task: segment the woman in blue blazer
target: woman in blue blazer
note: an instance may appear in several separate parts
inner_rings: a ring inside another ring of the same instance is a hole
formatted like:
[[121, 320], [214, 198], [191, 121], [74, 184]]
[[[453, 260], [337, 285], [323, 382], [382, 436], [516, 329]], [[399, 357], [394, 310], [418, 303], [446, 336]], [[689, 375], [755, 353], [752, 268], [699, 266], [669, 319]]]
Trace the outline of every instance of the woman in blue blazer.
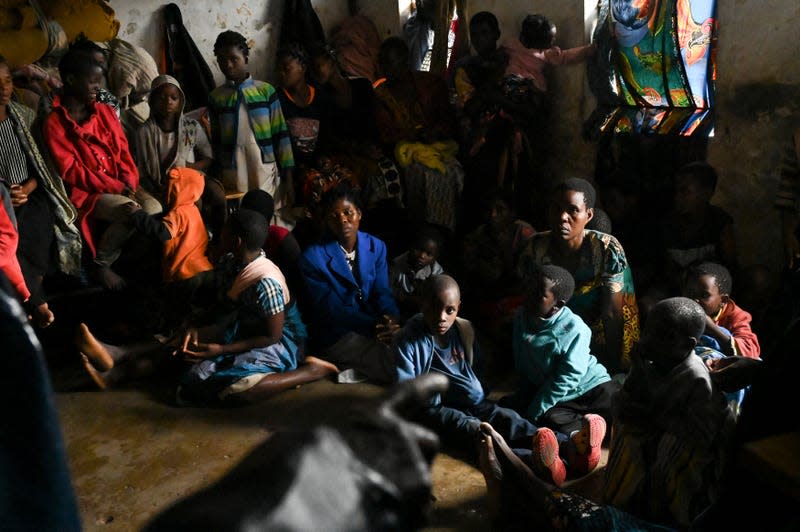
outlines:
[[393, 357], [387, 345], [399, 327], [397, 319], [399, 311], [390, 289], [385, 245], [381, 240], [358, 230], [362, 214], [357, 191], [347, 184], [341, 184], [326, 192], [322, 199], [321, 208], [327, 230], [321, 241], [309, 247], [303, 254], [301, 266], [306, 288], [306, 312], [312, 339], [321, 351], [320, 355], [341, 368], [351, 368], [376, 382], [391, 382], [395, 375]]

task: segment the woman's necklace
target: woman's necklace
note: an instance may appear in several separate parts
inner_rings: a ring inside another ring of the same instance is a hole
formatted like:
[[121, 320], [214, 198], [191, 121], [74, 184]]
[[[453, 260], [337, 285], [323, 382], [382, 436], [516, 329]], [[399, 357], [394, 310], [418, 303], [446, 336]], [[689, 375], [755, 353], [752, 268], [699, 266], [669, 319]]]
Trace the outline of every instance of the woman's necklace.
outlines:
[[342, 251], [344, 255], [349, 268], [352, 272], [354, 268], [356, 256], [356, 251], [355, 247], [351, 252], [348, 252], [340, 243], [339, 246]]

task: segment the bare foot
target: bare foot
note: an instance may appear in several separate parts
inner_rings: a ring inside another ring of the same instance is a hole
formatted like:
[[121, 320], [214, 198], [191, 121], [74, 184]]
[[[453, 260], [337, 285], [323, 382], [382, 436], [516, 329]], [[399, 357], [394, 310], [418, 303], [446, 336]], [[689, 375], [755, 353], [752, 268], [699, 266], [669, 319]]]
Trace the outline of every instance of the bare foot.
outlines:
[[99, 283], [103, 285], [107, 289], [115, 291], [121, 290], [126, 287], [126, 281], [109, 267], [99, 267], [95, 274]]
[[480, 428], [479, 443], [479, 467], [485, 479], [487, 490], [487, 500], [490, 516], [494, 519], [500, 518], [502, 513], [503, 489], [503, 471], [495, 453], [491, 434], [493, 430], [491, 426], [487, 423], [482, 423]]
[[499, 510], [500, 514], [493, 514], [500, 525], [498, 529], [517, 529], [524, 530], [549, 529], [552, 524], [546, 511], [547, 503], [551, 498], [549, 486], [535, 476], [531, 470], [514, 452], [500, 434], [496, 432], [490, 424], [482, 423], [480, 427], [481, 437], [489, 442], [485, 444], [481, 442], [480, 466], [485, 478], [490, 512]]
[[331, 374], [338, 374], [340, 371], [337, 366], [329, 362], [313, 356], [306, 356], [304, 360], [305, 364], [312, 370], [317, 378], [322, 378]]
[[84, 367], [86, 371], [94, 383], [97, 385], [100, 390], [105, 390], [107, 387], [107, 385], [103, 374], [96, 369], [85, 354], [81, 353], [80, 355]]
[[55, 317], [53, 313], [49, 308], [48, 304], [45, 302], [38, 306], [34, 309], [32, 318], [34, 322], [38, 327], [43, 329], [51, 325], [55, 321]]
[[85, 356], [94, 367], [102, 371], [107, 371], [114, 367], [114, 361], [109, 351], [92, 334], [87, 325], [81, 322], [75, 332], [74, 343], [83, 356]]

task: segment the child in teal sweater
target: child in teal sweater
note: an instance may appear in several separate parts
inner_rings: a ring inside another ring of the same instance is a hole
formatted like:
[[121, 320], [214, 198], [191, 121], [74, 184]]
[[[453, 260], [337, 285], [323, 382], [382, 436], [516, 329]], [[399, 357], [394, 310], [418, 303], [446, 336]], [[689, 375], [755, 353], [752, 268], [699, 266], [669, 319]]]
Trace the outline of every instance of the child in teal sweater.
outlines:
[[574, 291], [574, 281], [568, 270], [552, 265], [538, 267], [528, 278], [526, 303], [514, 318], [512, 339], [516, 371], [522, 378], [523, 383], [519, 392], [502, 403], [513, 407], [532, 422], [569, 435], [580, 428], [583, 417], [588, 413], [600, 414], [609, 424], [611, 397], [618, 389], [603, 365], [590, 353], [591, 329], [565, 305]]
[[472, 368], [472, 361], [478, 348], [474, 330], [469, 322], [458, 317], [461, 301], [460, 288], [452, 277], [445, 275], [433, 275], [426, 280], [422, 292], [422, 312], [409, 320], [404, 327], [394, 338], [394, 348], [398, 380], [407, 380], [429, 373], [440, 373], [447, 377], [450, 384], [446, 393], [434, 399], [427, 409], [419, 413], [419, 421], [437, 432], [444, 442], [467, 452], [474, 450], [481, 422], [487, 422], [506, 438], [516, 454], [528, 462], [540, 477], [557, 486], [563, 483], [568, 472], [573, 475], [585, 475], [598, 465], [601, 443], [605, 433], [605, 422], [599, 416], [587, 415], [579, 424], [579, 429], [568, 435], [554, 432], [548, 428], [539, 428], [512, 410], [500, 407], [488, 400], [481, 383]]

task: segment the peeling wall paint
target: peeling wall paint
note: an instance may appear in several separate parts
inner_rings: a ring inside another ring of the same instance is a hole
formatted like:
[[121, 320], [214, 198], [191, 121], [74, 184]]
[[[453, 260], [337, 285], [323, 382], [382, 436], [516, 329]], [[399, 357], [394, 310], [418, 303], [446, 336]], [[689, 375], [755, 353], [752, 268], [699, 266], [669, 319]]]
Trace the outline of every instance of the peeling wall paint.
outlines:
[[[245, 0], [174, 0], [181, 10], [184, 23], [214, 74], [217, 82], [221, 83], [223, 78], [213, 58], [213, 43], [220, 32], [227, 30], [238, 31], [246, 37], [251, 47], [250, 70], [255, 79], [273, 79], [274, 55], [277, 45], [283, 4], [282, 0], [270, 0], [263, 2], [253, 2]], [[160, 56], [163, 39], [163, 6], [169, 2], [152, 0], [113, 0], [109, 3], [114, 8], [121, 23], [119, 37], [144, 47], [156, 58]], [[326, 32], [347, 15], [347, 0], [312, 0], [312, 4]]]
[[[371, 19], [375, 24], [379, 35], [384, 39], [390, 36], [399, 35], [401, 31], [400, 11], [405, 7], [407, 12], [409, 2], [389, 0], [359, 0], [358, 5], [359, 13]], [[406, 4], [402, 6], [399, 4]]]
[[[720, 179], [714, 202], [729, 211], [734, 218], [740, 262], [744, 265], [767, 264], [775, 273], [781, 269], [782, 254], [779, 215], [772, 205], [777, 188], [781, 159], [793, 128], [800, 127], [800, 64], [796, 34], [800, 21], [800, 4], [795, 0], [718, 0], [719, 31], [716, 133], [709, 143], [708, 161], [717, 169]], [[552, 69], [551, 86], [554, 101], [557, 143], [553, 154], [554, 172], [558, 175], [592, 175], [596, 146], [581, 139], [582, 119], [594, 108], [594, 99], [586, 93], [585, 70], [579, 66]], [[574, 0], [476, 0], [469, 3], [472, 14], [485, 9], [496, 14], [504, 37], [517, 33], [522, 19], [529, 13], [544, 13], [558, 28], [557, 43], [564, 48], [584, 43], [583, 1]]]
[[[766, 263], [775, 270], [779, 268], [781, 255], [778, 216], [771, 205], [776, 189], [781, 153], [793, 127], [800, 127], [800, 69], [796, 31], [800, 23], [800, 4], [795, 0], [719, 0], [718, 5], [720, 26], [718, 58], [718, 88], [717, 131], [709, 146], [709, 161], [718, 169], [720, 181], [715, 201], [735, 217], [740, 259], [743, 264]], [[242, 0], [178, 0], [186, 25], [220, 81], [222, 77], [213, 61], [212, 49], [215, 36], [224, 29], [233, 29], [246, 35], [252, 42], [251, 70], [256, 77], [270, 80], [282, 4], [279, 0], [256, 4]], [[556, 148], [552, 156], [555, 175], [592, 175], [596, 145], [581, 139], [582, 120], [594, 107], [593, 97], [586, 92], [585, 71], [581, 66], [553, 68], [551, 82], [554, 105]], [[565, 48], [584, 43], [584, 0], [472, 0], [470, 4], [471, 13], [489, 9], [498, 16], [504, 38], [515, 35], [525, 14], [538, 12], [546, 14], [558, 27], [558, 44]], [[143, 46], [156, 56], [162, 33], [161, 3], [153, 0], [126, 1], [111, 1], [122, 24], [120, 36]], [[359, 9], [374, 20], [381, 36], [400, 32], [399, 10], [405, 0], [361, 0]], [[347, 15], [347, 0], [317, 0], [311, 1], [327, 31]]]
[[719, 35], [717, 99], [718, 104], [716, 136], [710, 141], [708, 161], [717, 168], [720, 180], [715, 201], [734, 216], [740, 261], [745, 265], [764, 263], [777, 272], [782, 266], [781, 233], [779, 215], [772, 205], [778, 184], [778, 172], [784, 148], [789, 142], [792, 129], [800, 126], [800, 63], [796, 33], [800, 18], [800, 4], [795, 0], [739, 0], [718, 2]]

